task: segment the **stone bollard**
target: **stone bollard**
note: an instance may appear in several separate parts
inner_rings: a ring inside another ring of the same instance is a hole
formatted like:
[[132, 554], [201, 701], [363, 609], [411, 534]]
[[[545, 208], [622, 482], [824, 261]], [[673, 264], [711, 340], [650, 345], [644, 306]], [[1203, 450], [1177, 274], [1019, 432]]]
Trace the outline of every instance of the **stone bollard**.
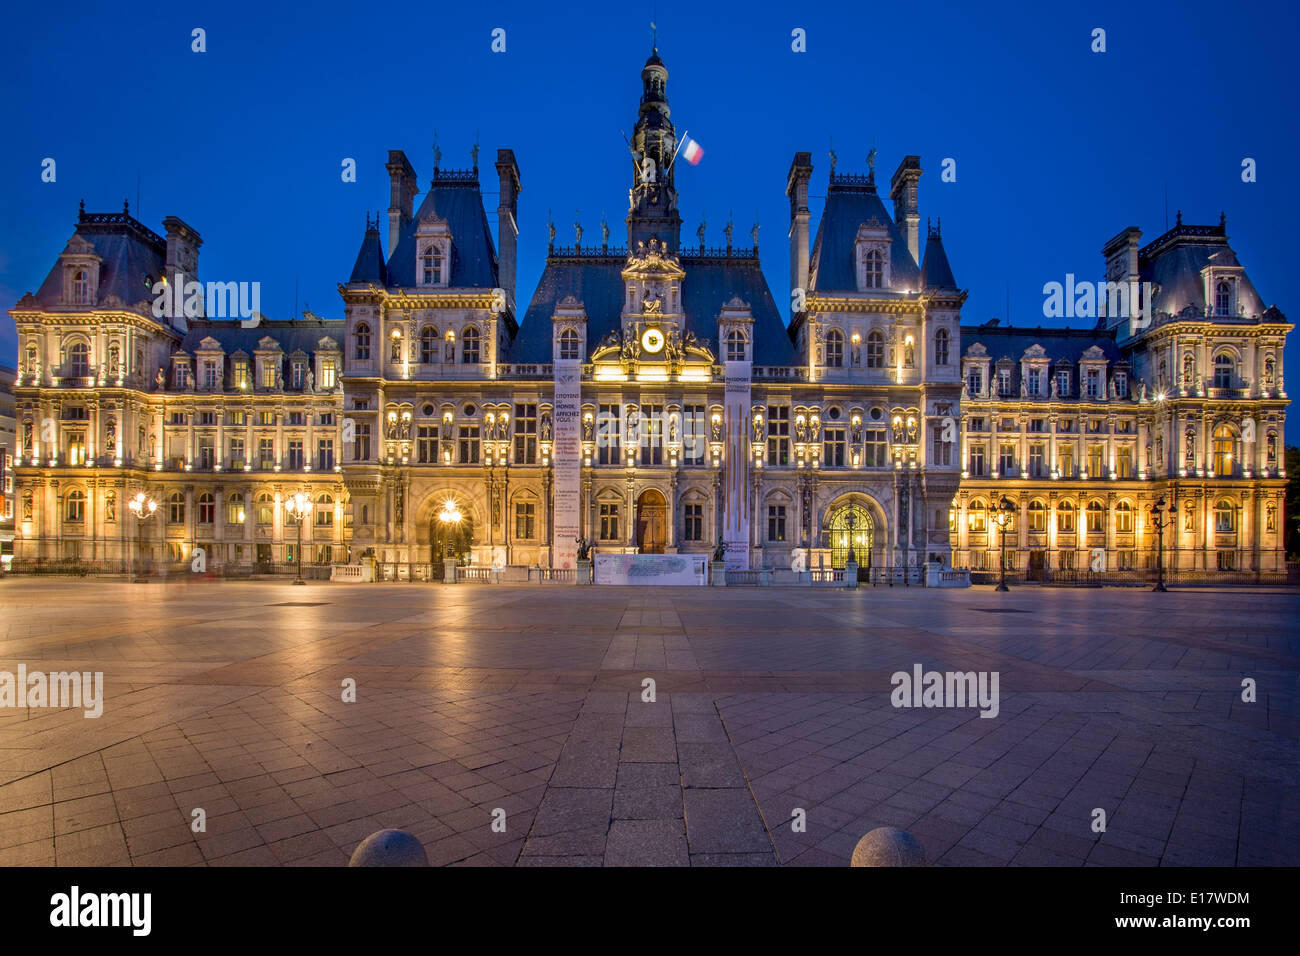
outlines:
[[872, 830], [859, 841], [853, 852], [850, 866], [855, 867], [923, 867], [927, 865], [924, 849], [913, 835], [900, 829], [889, 827], [880, 827]]
[[416, 867], [429, 865], [426, 852], [419, 840], [408, 832], [396, 829], [385, 829], [371, 834], [360, 843], [349, 860], [349, 867]]
[[859, 586], [858, 575], [858, 565], [856, 561], [849, 560], [846, 564], [844, 575], [844, 587], [851, 589], [855, 589]]

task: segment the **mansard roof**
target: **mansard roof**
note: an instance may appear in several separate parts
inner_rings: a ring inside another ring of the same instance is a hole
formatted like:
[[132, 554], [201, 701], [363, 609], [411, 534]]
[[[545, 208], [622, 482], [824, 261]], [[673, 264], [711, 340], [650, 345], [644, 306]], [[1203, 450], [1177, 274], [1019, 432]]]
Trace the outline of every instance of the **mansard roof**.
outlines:
[[[754, 365], [789, 366], [793, 353], [789, 335], [762, 273], [758, 257], [751, 255], [697, 255], [683, 252], [679, 260], [686, 274], [682, 284], [683, 332], [692, 331], [698, 339], [712, 342], [717, 352], [717, 320], [724, 304], [736, 296], [749, 305], [754, 321]], [[516, 363], [544, 363], [552, 360], [552, 316], [558, 303], [570, 294], [583, 303], [588, 317], [587, 340], [589, 349], [611, 332], [621, 330], [621, 314], [626, 293], [621, 273], [628, 262], [623, 254], [583, 256], [550, 256], [524, 317], [523, 324], [510, 349], [509, 360]]]
[[857, 292], [856, 259], [856, 241], [860, 225], [875, 219], [887, 228], [891, 240], [891, 282], [897, 288], [921, 289], [921, 272], [898, 228], [877, 193], [873, 177], [846, 175], [831, 175], [822, 216], [810, 256], [809, 285], [818, 292]]
[[[1180, 212], [1176, 226], [1139, 250], [1139, 271], [1141, 280], [1159, 286], [1153, 300], [1154, 311], [1176, 314], [1189, 307], [1203, 314], [1207, 307], [1202, 270], [1208, 266], [1236, 267], [1240, 265], [1228, 243], [1225, 220], [1216, 226], [1183, 225]], [[1236, 302], [1246, 317], [1264, 314], [1266, 307], [1247, 276], [1242, 272], [1238, 279]]]
[[215, 339], [227, 355], [242, 351], [249, 355], [263, 349], [262, 341], [270, 337], [285, 353], [302, 352], [312, 355], [319, 351], [321, 339], [329, 335], [336, 343], [344, 340], [346, 323], [343, 319], [312, 319], [263, 321], [257, 326], [245, 329], [239, 320], [218, 320], [190, 319], [190, 327], [179, 346], [181, 350], [192, 354], [202, 347], [203, 339]]
[[998, 324], [987, 323], [980, 325], [961, 325], [962, 354], [966, 356], [975, 345], [982, 345], [995, 365], [1002, 358], [1009, 358], [1018, 364], [1028, 350], [1038, 345], [1053, 365], [1066, 362], [1077, 363], [1089, 349], [1098, 348], [1110, 365], [1126, 361], [1116, 342], [1114, 330], [1100, 328], [1084, 329], [1002, 326]]
[[[141, 302], [152, 303], [154, 298], [151, 286], [163, 276], [166, 260], [166, 241], [136, 220], [125, 210], [121, 213], [86, 213], [82, 207], [71, 242], [78, 238], [91, 244], [96, 255], [102, 260], [99, 273], [98, 300], [101, 304], [110, 296], [115, 296], [127, 308]], [[60, 305], [63, 295], [62, 264], [57, 260], [34, 296], [42, 308]]]
[[423, 219], [435, 217], [446, 221], [452, 238], [450, 288], [492, 289], [498, 286], [497, 258], [476, 172], [435, 170], [435, 177], [412, 221], [404, 227], [387, 263], [385, 279], [389, 287], [412, 288], [416, 286], [416, 230]]

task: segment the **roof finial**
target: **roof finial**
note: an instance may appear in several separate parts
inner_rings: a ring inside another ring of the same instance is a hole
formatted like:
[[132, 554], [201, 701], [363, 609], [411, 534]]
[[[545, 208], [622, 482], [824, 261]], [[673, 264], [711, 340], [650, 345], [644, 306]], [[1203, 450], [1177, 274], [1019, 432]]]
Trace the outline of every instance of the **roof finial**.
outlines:
[[873, 138], [873, 145], [867, 155], [867, 160], [869, 168], [869, 176], [874, 182], [874, 177], [875, 161], [877, 153], [875, 146], [874, 136]]
[[79, 205], [79, 212], [84, 215], [85, 206], [84, 199], [85, 198], [81, 198]]
[[1176, 227], [1181, 227], [1182, 223], [1182, 216], [1180, 208], [1177, 212], [1176, 221]]
[[129, 200], [124, 198], [124, 204], [123, 211], [124, 215], [129, 215]]
[[435, 161], [434, 170], [436, 175], [440, 167], [441, 155], [441, 151], [438, 144], [438, 137], [435, 130], [433, 138], [433, 143], [432, 147]]
[[1226, 213], [1223, 211], [1221, 211], [1220, 220], [1220, 228], [1226, 228]]

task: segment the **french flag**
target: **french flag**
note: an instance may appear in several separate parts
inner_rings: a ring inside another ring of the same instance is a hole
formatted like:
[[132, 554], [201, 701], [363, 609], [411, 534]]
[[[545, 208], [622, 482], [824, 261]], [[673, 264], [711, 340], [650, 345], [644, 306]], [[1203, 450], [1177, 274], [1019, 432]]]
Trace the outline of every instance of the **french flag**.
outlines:
[[688, 137], [684, 137], [683, 148], [683, 157], [692, 165], [698, 165], [704, 153], [703, 149], [698, 142]]

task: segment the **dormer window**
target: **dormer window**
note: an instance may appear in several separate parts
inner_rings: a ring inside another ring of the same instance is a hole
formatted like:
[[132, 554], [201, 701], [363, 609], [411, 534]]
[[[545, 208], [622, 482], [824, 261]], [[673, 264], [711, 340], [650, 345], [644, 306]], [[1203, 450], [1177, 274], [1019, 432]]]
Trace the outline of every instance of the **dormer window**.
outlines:
[[1100, 388], [1101, 374], [1099, 369], [1091, 368], [1086, 371], [1086, 396], [1089, 398], [1097, 398], [1100, 394]]
[[90, 285], [88, 272], [84, 270], [75, 270], [72, 281], [72, 302], [75, 304], [90, 304]]
[[1011, 369], [1004, 367], [998, 369], [997, 373], [998, 379], [998, 391], [999, 395], [1005, 397], [1011, 395]]
[[1056, 374], [1057, 387], [1059, 396], [1064, 397], [1070, 395], [1070, 374], [1068, 370], [1059, 370]]
[[883, 256], [879, 250], [871, 250], [865, 256], [865, 287], [874, 289], [883, 288]]
[[429, 243], [422, 248], [419, 259], [419, 286], [444, 286], [446, 274], [446, 255], [444, 247], [436, 241]]
[[1227, 316], [1231, 314], [1231, 284], [1226, 281], [1220, 281], [1215, 288], [1215, 314], [1221, 316]]
[[219, 369], [217, 361], [210, 359], [205, 359], [203, 365], [203, 384], [206, 389], [217, 389], [220, 385], [220, 380]]
[[560, 336], [560, 348], [559, 355], [561, 360], [577, 360], [580, 356], [580, 343], [578, 333], [572, 329], [565, 329]]
[[1028, 395], [1035, 398], [1041, 394], [1041, 382], [1040, 371], [1037, 369], [1028, 369], [1026, 372], [1026, 390]]

